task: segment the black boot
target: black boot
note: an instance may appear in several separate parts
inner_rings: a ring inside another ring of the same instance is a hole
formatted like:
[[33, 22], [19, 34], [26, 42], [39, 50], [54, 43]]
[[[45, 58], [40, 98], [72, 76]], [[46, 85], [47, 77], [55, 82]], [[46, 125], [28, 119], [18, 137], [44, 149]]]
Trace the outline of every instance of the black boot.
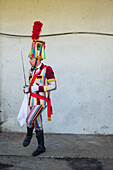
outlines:
[[27, 133], [26, 137], [23, 142], [23, 146], [25, 147], [29, 145], [32, 137], [34, 127], [33, 129], [33, 127], [31, 128], [27, 127]]
[[37, 150], [32, 153], [33, 156], [36, 156], [44, 152], [45, 152], [46, 148], [44, 146], [44, 137], [43, 130], [39, 130], [41, 131], [36, 131], [36, 137], [38, 142], [38, 146]]

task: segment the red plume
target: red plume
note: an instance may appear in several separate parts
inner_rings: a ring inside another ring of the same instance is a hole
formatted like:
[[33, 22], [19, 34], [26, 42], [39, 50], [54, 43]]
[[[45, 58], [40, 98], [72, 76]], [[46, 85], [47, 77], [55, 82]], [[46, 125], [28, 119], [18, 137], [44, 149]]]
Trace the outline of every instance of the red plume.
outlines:
[[43, 25], [40, 21], [35, 21], [33, 27], [32, 36], [31, 36], [33, 40], [39, 39], [39, 34], [40, 36], [41, 29]]

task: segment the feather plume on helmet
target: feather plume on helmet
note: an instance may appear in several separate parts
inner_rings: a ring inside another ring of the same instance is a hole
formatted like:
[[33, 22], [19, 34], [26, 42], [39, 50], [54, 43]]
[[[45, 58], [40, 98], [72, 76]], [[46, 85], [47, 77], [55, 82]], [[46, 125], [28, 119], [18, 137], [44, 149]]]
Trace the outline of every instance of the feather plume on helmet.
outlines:
[[45, 56], [45, 42], [40, 40], [39, 41], [40, 33], [41, 33], [43, 24], [39, 21], [35, 21], [33, 27], [32, 36], [31, 37], [33, 41], [32, 44], [30, 52], [28, 56], [30, 59], [32, 57], [43, 60], [43, 59], [47, 58]]

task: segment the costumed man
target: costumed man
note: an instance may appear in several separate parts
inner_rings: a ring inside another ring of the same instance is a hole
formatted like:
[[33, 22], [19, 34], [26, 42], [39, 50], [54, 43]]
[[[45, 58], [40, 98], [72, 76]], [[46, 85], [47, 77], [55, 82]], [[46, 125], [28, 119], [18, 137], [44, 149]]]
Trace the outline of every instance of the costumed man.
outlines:
[[27, 133], [25, 138], [23, 142], [23, 146], [25, 147], [29, 145], [33, 134], [33, 130], [35, 129], [37, 141], [38, 141], [38, 148], [31, 154], [34, 156], [36, 156], [42, 153], [43, 151], [44, 153], [46, 149], [44, 145], [44, 137], [42, 119], [42, 113], [47, 106], [47, 112], [48, 120], [51, 120], [52, 109], [50, 95], [50, 91], [55, 90], [56, 88], [56, 81], [53, 70], [50, 66], [47, 66], [42, 63], [42, 60], [45, 59], [45, 42], [40, 40], [39, 41], [39, 37], [41, 30], [43, 24], [39, 21], [35, 21], [34, 24], [32, 34], [32, 41], [33, 39], [32, 46], [30, 52], [28, 56], [30, 59], [30, 63], [31, 67], [29, 75], [29, 85], [24, 87], [24, 92], [26, 93], [30, 93], [29, 102], [30, 112], [27, 117], [26, 121], [27, 127]]

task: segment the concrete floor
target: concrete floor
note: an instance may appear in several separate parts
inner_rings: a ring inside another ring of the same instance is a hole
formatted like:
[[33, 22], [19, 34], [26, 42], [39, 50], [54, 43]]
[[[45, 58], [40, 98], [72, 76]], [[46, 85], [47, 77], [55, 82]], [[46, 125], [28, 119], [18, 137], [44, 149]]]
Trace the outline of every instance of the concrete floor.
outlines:
[[13, 170], [36, 170], [34, 169], [41, 170], [74, 170], [72, 169], [79, 170], [113, 170], [113, 135], [78, 135], [56, 134], [45, 134], [45, 140], [46, 152], [40, 155], [41, 156], [34, 157], [33, 158], [32, 153], [37, 147], [37, 143], [35, 135], [35, 133], [29, 146], [25, 148], [22, 145], [25, 135], [26, 134], [20, 133], [9, 133], [2, 132], [4, 133], [0, 133], [0, 169]]

